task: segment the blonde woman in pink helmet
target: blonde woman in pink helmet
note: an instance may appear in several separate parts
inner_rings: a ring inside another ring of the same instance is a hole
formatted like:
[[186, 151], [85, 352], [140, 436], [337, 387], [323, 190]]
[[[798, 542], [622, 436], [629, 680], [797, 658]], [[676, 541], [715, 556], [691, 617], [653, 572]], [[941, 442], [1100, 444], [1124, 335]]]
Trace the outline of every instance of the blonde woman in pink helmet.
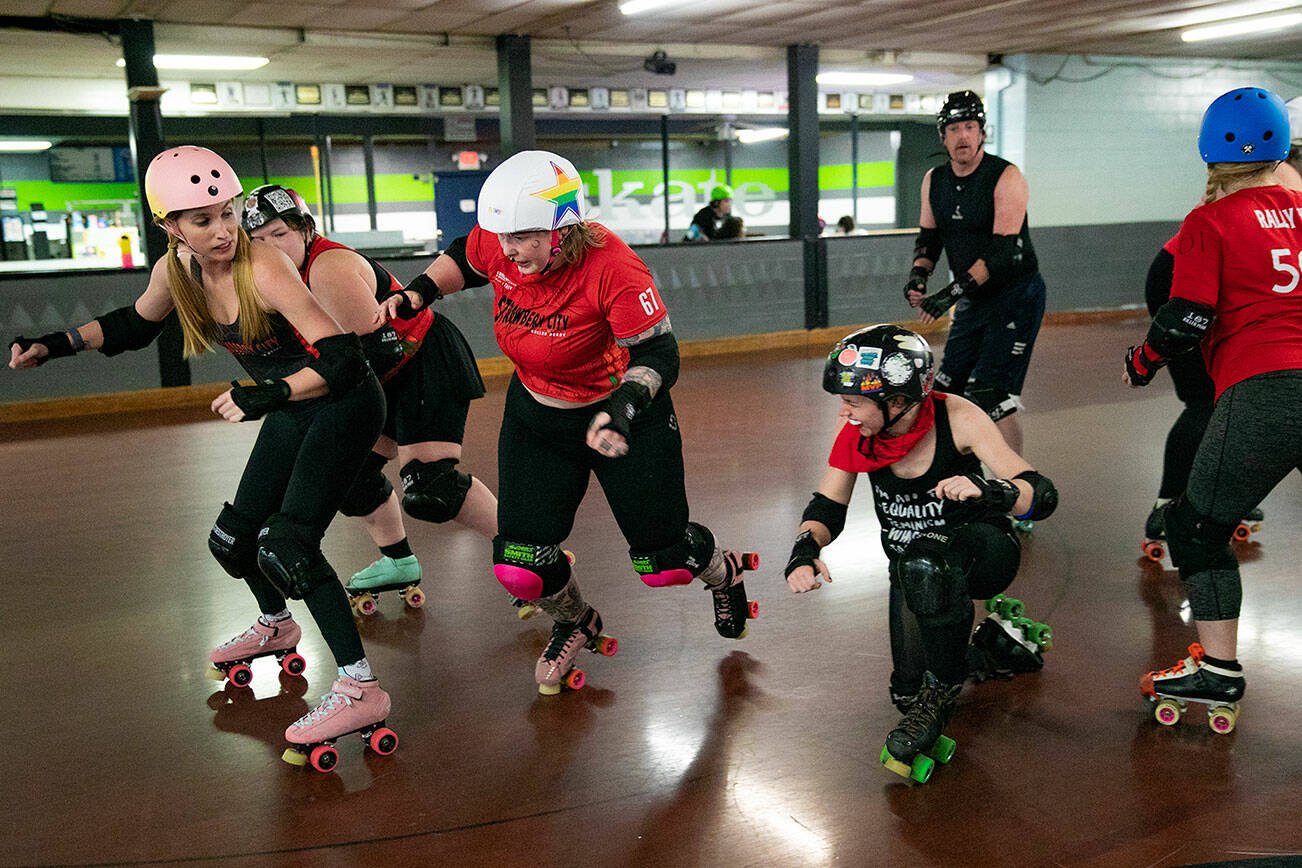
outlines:
[[109, 356], [146, 347], [157, 337], [168, 314], [175, 309], [182, 328], [186, 356], [196, 356], [219, 344], [231, 352], [254, 381], [253, 385], [234, 384], [212, 402], [212, 410], [229, 422], [264, 420], [232, 502], [224, 505], [209, 536], [209, 549], [226, 573], [247, 583], [262, 613], [251, 627], [210, 653], [211, 675], [244, 687], [251, 679], [250, 664], [258, 657], [274, 655], [286, 673], [301, 676], [307, 663], [295, 650], [302, 631], [289, 611], [286, 599], [303, 600], [336, 659], [337, 677], [317, 707], [287, 728], [285, 760], [329, 771], [338, 759], [331, 742], [343, 735], [359, 731], [371, 749], [386, 755], [396, 748], [397, 736], [384, 725], [391, 703], [370, 669], [342, 585], [321, 552], [320, 540], [380, 432], [384, 417], [383, 393], [354, 333], [345, 333], [312, 296], [285, 255], [269, 245], [253, 245], [241, 227], [242, 186], [235, 172], [218, 154], [203, 148], [183, 145], [160, 153], [147, 167], [146, 192], [152, 216], [169, 236], [169, 253], [153, 267], [148, 286], [133, 305], [114, 310], [79, 327], [30, 339], [19, 336], [11, 344], [10, 368], [29, 368], [91, 348]]

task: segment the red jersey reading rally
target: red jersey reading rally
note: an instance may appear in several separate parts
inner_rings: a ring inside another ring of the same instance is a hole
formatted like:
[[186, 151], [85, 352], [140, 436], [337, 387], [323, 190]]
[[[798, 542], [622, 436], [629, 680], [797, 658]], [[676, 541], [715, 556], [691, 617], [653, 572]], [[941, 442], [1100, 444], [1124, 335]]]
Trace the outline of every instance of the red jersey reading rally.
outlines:
[[588, 224], [605, 238], [603, 248], [589, 248], [579, 265], [525, 276], [503, 253], [497, 236], [475, 225], [467, 240], [467, 260], [474, 269], [489, 278], [494, 287], [494, 332], [498, 345], [515, 366], [522, 383], [532, 392], [565, 401], [588, 404], [605, 396], [620, 383], [627, 368], [628, 352], [615, 341], [636, 336], [664, 319], [667, 314], [646, 264], [620, 239], [599, 224]]
[[1245, 188], [1194, 210], [1186, 218], [1175, 241], [1175, 266], [1171, 295], [1214, 307], [1216, 316], [1209, 334], [1201, 347], [1218, 396], [1229, 387], [1259, 373], [1302, 368], [1302, 212], [1302, 194], [1277, 186]]

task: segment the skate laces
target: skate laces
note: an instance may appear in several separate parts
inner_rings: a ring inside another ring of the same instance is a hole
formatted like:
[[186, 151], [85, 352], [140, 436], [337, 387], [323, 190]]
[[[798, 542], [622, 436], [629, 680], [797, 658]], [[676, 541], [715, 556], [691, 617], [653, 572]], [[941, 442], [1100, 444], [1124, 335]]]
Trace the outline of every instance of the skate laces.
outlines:
[[332, 690], [322, 697], [317, 707], [309, 712], [297, 721], [295, 725], [305, 727], [317, 723], [326, 718], [337, 709], [346, 708], [352, 704], [352, 698]]
[[262, 636], [258, 633], [254, 627], [250, 627], [245, 631], [229, 640], [218, 648], [218, 650], [224, 650], [235, 646], [250, 638], [255, 637], [259, 639], [258, 645], [264, 644], [273, 634]]
[[724, 560], [727, 567], [727, 574], [724, 582], [719, 586], [710, 588], [713, 595], [715, 616], [717, 621], [730, 621], [734, 618], [733, 590], [737, 583], [737, 579], [742, 574], [738, 553], [726, 549], [724, 553]]
[[549, 660], [559, 660], [573, 651], [578, 650], [574, 647], [578, 642], [587, 641], [588, 637], [581, 622], [556, 622], [553, 627], [551, 638], [543, 656]]
[[1150, 673], [1154, 677], [1179, 676], [1187, 672], [1192, 672], [1200, 669], [1199, 663], [1204, 655], [1203, 647], [1198, 643], [1194, 643], [1189, 646], [1190, 656], [1165, 669]]

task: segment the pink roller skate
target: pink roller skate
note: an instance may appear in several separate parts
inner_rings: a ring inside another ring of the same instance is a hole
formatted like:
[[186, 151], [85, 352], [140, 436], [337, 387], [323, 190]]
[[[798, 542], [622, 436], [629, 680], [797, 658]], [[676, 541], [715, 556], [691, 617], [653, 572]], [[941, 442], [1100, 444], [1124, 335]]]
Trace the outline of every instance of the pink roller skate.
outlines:
[[285, 762], [300, 766], [309, 763], [320, 772], [330, 772], [338, 762], [338, 754], [333, 742], [343, 736], [358, 732], [364, 744], [380, 755], [392, 755], [399, 743], [395, 732], [384, 725], [391, 706], [390, 696], [380, 688], [377, 680], [359, 681], [341, 674], [333, 684], [330, 692], [323, 696], [318, 706], [288, 727], [284, 735], [291, 745], [281, 756]]
[[562, 685], [574, 690], [580, 689], [586, 681], [583, 671], [575, 667], [578, 652], [584, 648], [604, 656], [613, 656], [618, 650], [618, 640], [601, 633], [602, 621], [596, 610], [589, 606], [579, 622], [554, 622], [550, 642], [536, 663], [535, 673], [539, 694], [554, 695], [560, 692]]
[[269, 626], [259, 619], [249, 629], [220, 646], [209, 654], [211, 665], [207, 674], [215, 680], [220, 681], [225, 679], [238, 686], [245, 687], [252, 681], [250, 664], [254, 659], [274, 654], [284, 673], [300, 677], [306, 669], [306, 662], [302, 656], [296, 653], [296, 645], [301, 636], [301, 629], [292, 618], [284, 618]]

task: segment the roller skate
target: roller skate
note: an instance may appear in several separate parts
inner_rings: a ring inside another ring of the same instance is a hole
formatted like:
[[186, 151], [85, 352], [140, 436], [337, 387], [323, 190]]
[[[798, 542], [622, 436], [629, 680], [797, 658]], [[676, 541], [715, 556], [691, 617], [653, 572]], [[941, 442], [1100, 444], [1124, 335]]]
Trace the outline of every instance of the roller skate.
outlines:
[[725, 638], [741, 640], [748, 632], [747, 620], [758, 618], [758, 602], [748, 601], [742, 576], [743, 572], [757, 570], [760, 557], [755, 553], [742, 553], [724, 549], [723, 556], [727, 562], [728, 576], [720, 588], [706, 586], [713, 596], [716, 631]]
[[922, 687], [895, 729], [888, 734], [879, 758], [883, 766], [900, 776], [924, 784], [929, 778], [936, 762], [947, 763], [955, 753], [956, 741], [942, 734], [954, 712], [961, 684], [940, 685], [932, 673], [926, 672]]
[[985, 607], [990, 614], [976, 629], [969, 647], [969, 676], [979, 682], [991, 677], [1009, 677], [1015, 674], [1034, 672], [1043, 668], [1043, 651], [1052, 646], [1052, 629], [1046, 624], [1024, 617], [1024, 604], [1019, 600], [1000, 594], [986, 601]]
[[1245, 680], [1241, 670], [1232, 670], [1204, 662], [1205, 653], [1199, 642], [1189, 645], [1190, 656], [1169, 668], [1148, 673], [1141, 678], [1140, 687], [1154, 713], [1155, 719], [1164, 726], [1174, 726], [1179, 720], [1190, 701], [1208, 706], [1208, 726], [1217, 734], [1227, 734], [1234, 729], [1240, 712], [1240, 703], [1245, 691]]
[[1165, 513], [1171, 501], [1160, 499], [1155, 504], [1145, 523], [1144, 537], [1141, 543], [1141, 549], [1145, 557], [1154, 562], [1160, 562], [1165, 553]]
[[306, 668], [305, 659], [296, 652], [296, 645], [301, 636], [301, 629], [292, 618], [284, 618], [269, 625], [258, 619], [252, 627], [223, 644], [209, 654], [210, 664], [207, 675], [217, 681], [227, 680], [239, 687], [246, 687], [252, 681], [251, 662], [260, 657], [274, 655], [284, 672], [293, 676], [301, 676]]
[[557, 695], [563, 686], [575, 690], [581, 689], [587, 680], [583, 672], [574, 665], [580, 649], [585, 649], [606, 657], [613, 656], [618, 650], [617, 639], [602, 634], [602, 621], [596, 610], [589, 606], [579, 622], [554, 621], [550, 641], [536, 663], [535, 674], [539, 693], [545, 695]]
[[1264, 518], [1264, 514], [1259, 507], [1251, 510], [1240, 522], [1233, 532], [1233, 537], [1235, 541], [1243, 542], [1249, 539], [1252, 534], [1260, 531], [1261, 523]]
[[338, 738], [359, 732], [363, 744], [380, 755], [392, 755], [398, 744], [398, 736], [384, 724], [391, 708], [390, 696], [379, 687], [378, 680], [359, 681], [341, 674], [333, 684], [330, 692], [323, 696], [318, 706], [288, 727], [284, 735], [291, 745], [282, 755], [284, 762], [300, 766], [310, 763], [319, 772], [330, 772], [338, 762], [338, 753], [333, 744]]
[[413, 554], [399, 559], [383, 556], [366, 568], [355, 574], [345, 587], [354, 613], [367, 616], [375, 614], [378, 609], [376, 599], [381, 592], [399, 589], [406, 605], [413, 609], [420, 608], [425, 600], [425, 596], [419, 587], [422, 571], [419, 563]]

